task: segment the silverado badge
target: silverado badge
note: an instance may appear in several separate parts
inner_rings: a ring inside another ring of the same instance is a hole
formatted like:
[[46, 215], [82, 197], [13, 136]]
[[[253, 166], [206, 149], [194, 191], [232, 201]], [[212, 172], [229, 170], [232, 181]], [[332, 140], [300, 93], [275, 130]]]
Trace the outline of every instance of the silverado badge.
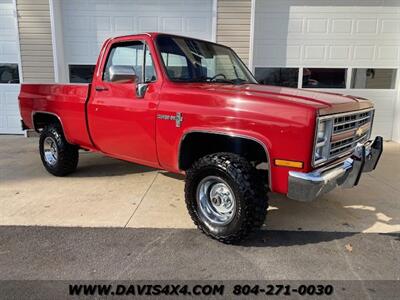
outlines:
[[175, 120], [176, 127], [181, 127], [181, 122], [182, 124], [183, 118], [182, 113], [178, 112], [177, 112], [175, 116], [173, 115], [158, 114], [157, 117], [158, 119], [165, 120]]

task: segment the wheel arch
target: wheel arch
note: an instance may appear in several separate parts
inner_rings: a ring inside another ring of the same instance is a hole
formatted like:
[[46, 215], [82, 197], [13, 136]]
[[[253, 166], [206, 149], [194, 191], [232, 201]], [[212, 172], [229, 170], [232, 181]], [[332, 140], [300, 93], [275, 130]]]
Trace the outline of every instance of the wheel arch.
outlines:
[[[251, 154], [255, 154], [251, 151], [258, 149], [257, 157], [255, 157], [266, 161], [267, 165], [268, 184], [271, 185], [271, 163], [270, 154], [267, 145], [258, 138], [250, 135], [240, 133], [217, 131], [196, 129], [187, 131], [183, 134], [179, 143], [178, 154], [177, 158], [179, 170], [184, 171], [188, 169], [195, 160], [205, 155], [217, 152], [230, 152], [243, 155], [243, 151], [250, 149]], [[204, 148], [198, 149], [197, 148], [199, 141], [209, 141], [212, 147], [205, 149]], [[222, 149], [218, 149], [221, 145], [220, 143], [212, 144], [216, 139], [221, 139], [222, 137]], [[244, 145], [244, 148], [236, 148], [238, 142], [242, 145]], [[188, 151], [193, 149], [196, 148], [196, 151]]]
[[50, 124], [57, 124], [60, 126], [66, 140], [69, 142], [69, 140], [65, 133], [65, 129], [63, 123], [61, 119], [56, 113], [43, 111], [33, 111], [31, 115], [33, 129], [37, 132], [39, 133], [41, 129]]

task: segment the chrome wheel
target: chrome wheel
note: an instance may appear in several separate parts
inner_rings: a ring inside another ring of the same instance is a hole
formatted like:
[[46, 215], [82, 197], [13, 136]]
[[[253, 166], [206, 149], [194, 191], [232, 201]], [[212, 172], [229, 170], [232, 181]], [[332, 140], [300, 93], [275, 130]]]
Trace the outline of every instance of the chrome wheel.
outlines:
[[211, 222], [220, 225], [225, 225], [232, 221], [235, 214], [236, 204], [235, 195], [227, 183], [219, 177], [215, 176], [209, 176], [201, 180], [197, 189], [197, 201], [200, 212], [205, 217]]
[[58, 159], [58, 152], [56, 142], [52, 137], [46, 137], [43, 144], [44, 157], [46, 162], [47, 163], [52, 166], [56, 164]]

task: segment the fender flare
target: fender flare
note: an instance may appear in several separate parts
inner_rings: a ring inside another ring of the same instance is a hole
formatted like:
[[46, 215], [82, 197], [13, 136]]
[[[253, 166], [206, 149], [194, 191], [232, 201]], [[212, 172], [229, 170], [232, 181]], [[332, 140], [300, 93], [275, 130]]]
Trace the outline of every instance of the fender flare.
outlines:
[[65, 132], [64, 125], [61, 118], [55, 113], [51, 112], [43, 111], [32, 111], [31, 116], [32, 125], [34, 130], [39, 133], [39, 131], [36, 127], [35, 123], [35, 119], [34, 119], [36, 114], [45, 114], [53, 116], [57, 118], [61, 126], [61, 128], [63, 132], [64, 136], [68, 143], [70, 143], [70, 141]]
[[267, 169], [268, 175], [268, 182], [270, 189], [272, 184], [271, 179], [271, 163], [270, 154], [268, 149], [264, 142], [263, 142], [259, 139], [249, 135], [232, 132], [228, 132], [219, 130], [197, 129], [189, 129], [183, 133], [179, 142], [178, 149], [177, 164], [177, 170], [183, 171], [180, 168], [179, 164], [181, 155], [181, 149], [185, 138], [189, 135], [193, 133], [202, 133], [218, 135], [240, 138], [250, 140], [257, 143], [258, 144], [263, 148], [267, 158], [268, 170]]

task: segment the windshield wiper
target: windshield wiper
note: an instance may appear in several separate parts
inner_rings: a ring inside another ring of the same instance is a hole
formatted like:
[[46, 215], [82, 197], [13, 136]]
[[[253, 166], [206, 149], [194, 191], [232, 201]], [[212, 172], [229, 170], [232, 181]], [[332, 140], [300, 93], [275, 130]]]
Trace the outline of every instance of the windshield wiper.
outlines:
[[237, 82], [234, 84], [248, 84], [251, 82], [249, 81], [244, 79], [238, 78], [233, 81]]
[[235, 84], [237, 83], [233, 80], [225, 79], [216, 79], [212, 81], [210, 81], [208, 82], [215, 83], [226, 83], [231, 84]]
[[187, 78], [174, 78], [171, 80], [178, 82], [194, 83], [198, 82], [207, 83], [221, 83], [237, 85], [249, 83], [248, 81], [239, 78], [235, 79], [218, 79], [210, 80], [210, 78], [208, 77], [202, 77], [198, 78], [195, 78], [191, 79]]
[[237, 85], [245, 84], [249, 83], [249, 81], [239, 78], [235, 78], [237, 79], [217, 79], [211, 82], [222, 83], [227, 83]]
[[218, 83], [223, 83], [232, 84], [236, 84], [236, 80], [237, 79], [233, 80], [222, 78], [216, 78], [212, 79], [214, 78], [212, 77], [203, 76], [196, 79], [197, 82]]

